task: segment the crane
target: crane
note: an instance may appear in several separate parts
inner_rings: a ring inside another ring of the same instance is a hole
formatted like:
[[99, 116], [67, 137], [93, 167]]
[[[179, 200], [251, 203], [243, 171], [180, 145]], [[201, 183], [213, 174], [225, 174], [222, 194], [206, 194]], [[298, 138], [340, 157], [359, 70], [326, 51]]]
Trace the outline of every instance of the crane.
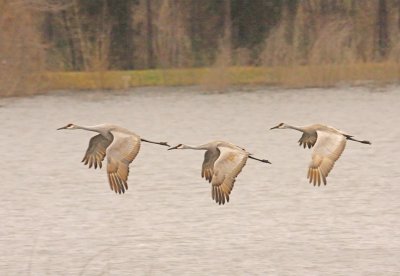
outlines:
[[311, 148], [313, 146], [312, 159], [309, 165], [307, 177], [310, 183], [320, 186], [322, 180], [325, 186], [327, 183], [326, 178], [336, 162], [339, 158], [344, 150], [346, 145], [346, 141], [349, 140], [365, 144], [371, 144], [371, 142], [364, 140], [358, 140], [347, 134], [335, 128], [320, 124], [312, 124], [314, 125], [300, 127], [296, 126], [292, 126], [284, 123], [281, 123], [270, 129], [293, 129], [302, 132], [303, 134], [298, 142], [300, 146]]
[[91, 138], [86, 152], [81, 162], [83, 162], [91, 168], [93, 165], [95, 169], [102, 167], [102, 162], [107, 155], [107, 171], [110, 188], [117, 193], [124, 193], [128, 188], [127, 182], [129, 171], [129, 165], [136, 157], [140, 149], [141, 141], [170, 147], [167, 142], [155, 142], [144, 139], [132, 132], [122, 127], [110, 124], [101, 124], [93, 126], [80, 126], [70, 123], [65, 126], [57, 129], [61, 130], [63, 129], [72, 130], [80, 129], [99, 133], [99, 134]]
[[268, 160], [255, 158], [252, 155], [242, 148], [228, 142], [222, 141], [214, 141], [198, 146], [192, 146], [181, 144], [170, 148], [167, 150], [182, 149], [205, 150], [204, 160], [202, 166], [201, 176], [210, 182], [212, 186], [211, 192], [212, 198], [220, 205], [229, 202], [229, 196], [233, 188], [235, 180], [245, 165], [248, 158], [262, 162], [271, 164]]

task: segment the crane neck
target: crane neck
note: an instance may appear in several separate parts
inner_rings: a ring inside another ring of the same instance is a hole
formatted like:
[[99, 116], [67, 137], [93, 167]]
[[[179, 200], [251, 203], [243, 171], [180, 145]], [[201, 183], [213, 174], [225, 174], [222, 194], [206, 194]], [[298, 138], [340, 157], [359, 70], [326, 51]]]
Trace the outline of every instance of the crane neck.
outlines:
[[305, 132], [304, 128], [300, 127], [293, 126], [289, 125], [286, 125], [286, 128], [288, 128], [296, 130], [301, 132]]
[[96, 126], [80, 126], [76, 125], [76, 129], [81, 129], [89, 131], [92, 131], [100, 133], [101, 130]]
[[108, 139], [112, 139], [112, 137], [109, 131], [98, 125], [96, 126], [80, 126], [76, 125], [76, 129], [80, 129], [90, 131], [96, 132], [100, 134], [106, 138]]
[[182, 149], [186, 149], [201, 150], [206, 150], [209, 148], [205, 147], [205, 145], [196, 146], [188, 145], [183, 144], [182, 147]]

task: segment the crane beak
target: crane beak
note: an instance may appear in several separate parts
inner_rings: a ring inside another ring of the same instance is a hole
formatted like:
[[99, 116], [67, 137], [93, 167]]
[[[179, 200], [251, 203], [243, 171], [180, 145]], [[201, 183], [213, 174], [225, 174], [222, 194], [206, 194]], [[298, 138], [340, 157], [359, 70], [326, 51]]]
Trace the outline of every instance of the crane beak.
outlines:
[[56, 130], [59, 130], [66, 129], [68, 127], [66, 126], [62, 127], [61, 127]]
[[280, 126], [278, 124], [277, 126], [270, 128], [270, 130], [276, 129]]
[[177, 149], [180, 145], [176, 145], [178, 146], [171, 147], [166, 150], [169, 150]]

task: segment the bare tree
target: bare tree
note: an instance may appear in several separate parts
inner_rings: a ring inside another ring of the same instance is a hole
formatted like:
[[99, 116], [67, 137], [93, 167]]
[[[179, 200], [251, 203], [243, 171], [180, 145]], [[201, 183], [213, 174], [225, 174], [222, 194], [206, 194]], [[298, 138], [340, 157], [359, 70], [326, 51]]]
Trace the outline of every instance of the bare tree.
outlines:
[[153, 26], [152, 5], [152, 0], [146, 0], [146, 10], [147, 20], [146, 24], [147, 30], [147, 40], [146, 38], [147, 46], [147, 64], [148, 68], [154, 68], [155, 66], [154, 56], [153, 45], [153, 41], [154, 37], [153, 36]]
[[40, 73], [44, 68], [44, 46], [41, 42], [41, 34], [38, 27], [41, 22], [37, 15], [38, 11], [29, 6], [29, 3], [22, 0], [15, 1], [0, 0], [0, 95], [5, 95], [28, 94], [40, 89], [38, 80]]
[[377, 19], [376, 23], [377, 27], [377, 40], [376, 44], [378, 56], [378, 58], [383, 59], [386, 55], [388, 51], [389, 43], [388, 22], [388, 13], [386, 0], [379, 0], [378, 5]]

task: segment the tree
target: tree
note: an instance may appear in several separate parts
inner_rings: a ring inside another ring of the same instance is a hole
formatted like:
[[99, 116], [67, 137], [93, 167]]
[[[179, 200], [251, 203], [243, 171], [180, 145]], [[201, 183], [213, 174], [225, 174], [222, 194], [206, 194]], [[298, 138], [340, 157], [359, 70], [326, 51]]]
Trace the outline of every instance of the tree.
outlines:
[[388, 51], [389, 45], [388, 21], [388, 16], [387, 5], [386, 0], [379, 0], [378, 4], [377, 23], [377, 41], [376, 46], [377, 48], [378, 58], [382, 59], [385, 58]]

